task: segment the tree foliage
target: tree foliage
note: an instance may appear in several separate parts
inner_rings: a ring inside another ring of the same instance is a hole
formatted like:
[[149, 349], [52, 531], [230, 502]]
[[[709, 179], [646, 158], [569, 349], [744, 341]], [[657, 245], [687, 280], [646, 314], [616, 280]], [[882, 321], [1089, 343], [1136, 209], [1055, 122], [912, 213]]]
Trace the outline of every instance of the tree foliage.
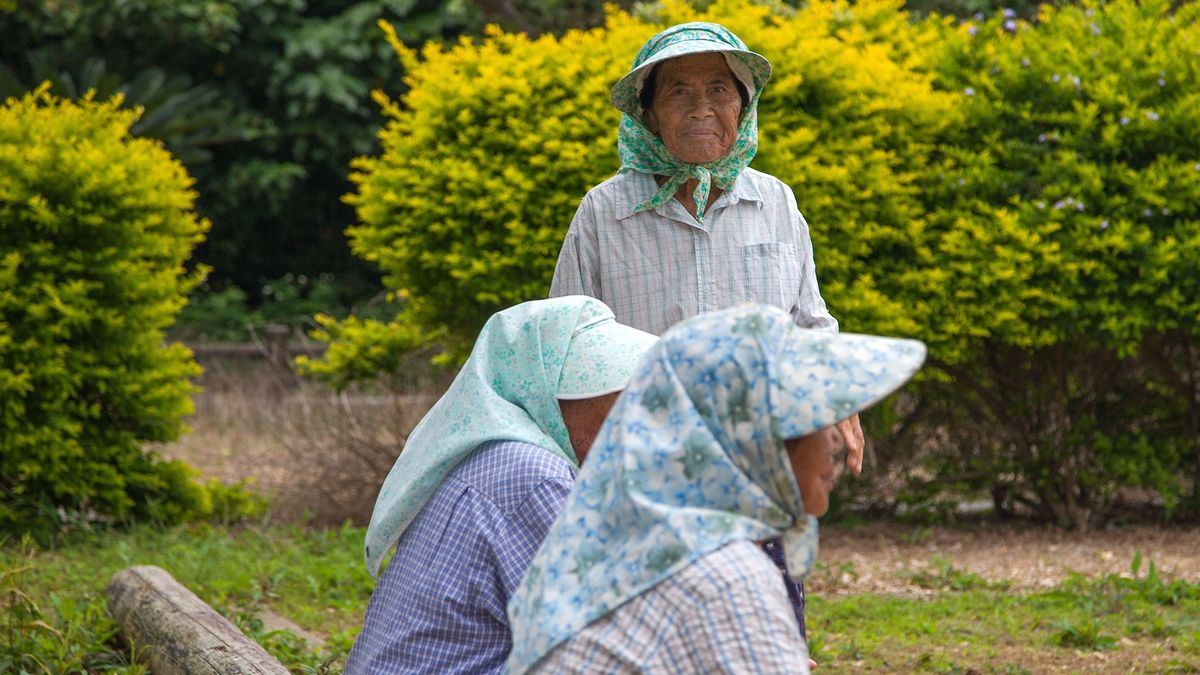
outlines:
[[375, 88], [398, 93], [402, 70], [374, 23], [381, 17], [393, 22], [401, 38], [416, 44], [480, 25], [480, 19], [468, 4], [447, 0], [378, 0], [362, 2], [331, 0], [65, 0], [54, 3], [22, 0], [0, 15], [0, 95], [16, 96], [49, 80], [56, 95], [76, 99], [91, 88], [99, 101], [121, 92], [127, 107], [140, 106], [146, 110], [131, 129], [135, 135], [161, 139], [197, 179], [198, 210], [214, 224], [209, 239], [196, 250], [197, 261], [211, 265], [214, 291], [231, 283], [243, 289], [256, 304], [265, 281], [290, 273], [314, 278], [332, 272], [349, 297], [377, 289], [374, 270], [351, 256], [341, 233], [354, 216], [339, 198], [348, 190], [347, 167], [352, 157], [374, 151], [378, 119], [368, 93]]
[[1009, 10], [961, 23], [935, 16], [914, 21], [896, 2], [810, 2], [801, 9], [719, 0], [700, 10], [677, 2], [611, 14], [602, 28], [534, 39], [493, 30], [483, 39], [415, 52], [392, 40], [407, 73], [408, 92], [399, 100], [379, 97], [389, 124], [381, 134], [383, 153], [355, 162], [353, 203], [360, 223], [349, 231], [355, 253], [380, 265], [388, 287], [408, 304], [394, 322], [325, 320], [329, 357], [308, 367], [341, 383], [396, 366], [398, 351], [438, 339], [450, 360], [461, 357], [488, 315], [505, 306], [544, 295], [563, 233], [582, 194], [617, 169], [614, 112], [607, 93], [644, 40], [668, 24], [703, 18], [724, 23], [772, 60], [776, 70], [760, 104], [761, 149], [754, 165], [791, 183], [811, 226], [824, 295], [846, 330], [914, 336], [930, 344], [932, 366], [914, 395], [909, 414], [878, 435], [905, 429], [894, 449], [912, 457], [918, 441], [938, 480], [991, 493], [1002, 510], [1025, 508], [1065, 525], [1085, 526], [1104, 518], [1119, 486], [1152, 486], [1172, 503], [1181, 493], [1180, 467], [1197, 467], [1200, 264], [1200, 175], [1197, 10], [1161, 2], [1119, 2], [1047, 9], [1032, 22]]
[[186, 274], [183, 264], [208, 227], [192, 210], [195, 195], [184, 169], [155, 142], [128, 136], [137, 115], [119, 108], [119, 101], [70, 103], [54, 97], [44, 87], [20, 99], [9, 99], [0, 110], [0, 488], [0, 530], [49, 528], [66, 520], [150, 516], [173, 520], [210, 509], [210, 496], [182, 463], [164, 463], [143, 452], [141, 443], [171, 441], [183, 431], [182, 418], [191, 412], [189, 379], [199, 371], [185, 347], [165, 344], [162, 336], [204, 270]]

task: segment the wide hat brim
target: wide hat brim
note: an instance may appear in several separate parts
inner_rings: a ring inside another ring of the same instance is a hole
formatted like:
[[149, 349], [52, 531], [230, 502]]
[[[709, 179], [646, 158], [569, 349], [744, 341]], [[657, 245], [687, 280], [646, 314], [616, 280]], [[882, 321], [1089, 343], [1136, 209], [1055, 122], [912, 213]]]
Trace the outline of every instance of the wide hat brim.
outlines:
[[778, 361], [780, 387], [777, 392], [776, 409], [779, 438], [788, 439], [803, 437], [867, 409], [898, 389], [918, 371], [926, 358], [926, 347], [921, 341], [859, 334], [835, 333], [796, 329], [786, 339]]
[[578, 330], [573, 336], [565, 356], [556, 397], [561, 400], [574, 400], [592, 398], [620, 391], [626, 387], [644, 353], [659, 340], [657, 336], [617, 322], [609, 318]]
[[639, 97], [639, 85], [654, 66], [668, 60], [685, 56], [708, 53], [721, 53], [730, 55], [739, 60], [745, 65], [753, 77], [756, 90], [760, 91], [769, 79], [772, 72], [770, 62], [760, 54], [746, 49], [738, 49], [727, 44], [711, 40], [680, 40], [667, 46], [630, 71], [613, 86], [611, 93], [611, 102], [618, 109], [636, 119], [640, 119], [642, 112]]

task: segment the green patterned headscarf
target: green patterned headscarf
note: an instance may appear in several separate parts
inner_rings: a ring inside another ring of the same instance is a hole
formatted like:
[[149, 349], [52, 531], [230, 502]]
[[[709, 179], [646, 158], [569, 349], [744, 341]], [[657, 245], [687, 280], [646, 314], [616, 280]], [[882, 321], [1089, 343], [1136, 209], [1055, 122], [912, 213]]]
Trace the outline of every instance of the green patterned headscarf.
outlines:
[[[731, 188], [739, 174], [754, 158], [757, 148], [757, 106], [762, 89], [771, 76], [771, 66], [764, 57], [747, 49], [742, 40], [721, 25], [694, 21], [674, 26], [648, 40], [636, 56], [633, 69], [616, 84], [612, 91], [612, 103], [624, 113], [619, 127], [618, 150], [622, 164], [621, 172], [634, 171], [669, 177], [655, 194], [636, 208], [635, 212], [653, 209], [666, 203], [684, 183], [693, 178], [699, 182], [693, 193], [697, 209], [696, 219], [702, 222], [712, 182], [724, 191]], [[670, 59], [707, 52], [722, 53], [735, 77], [748, 89], [749, 101], [742, 114], [735, 143], [729, 154], [713, 162], [705, 164], [689, 164], [680, 161], [670, 154], [662, 140], [644, 125], [639, 97], [643, 84], [654, 66]]]

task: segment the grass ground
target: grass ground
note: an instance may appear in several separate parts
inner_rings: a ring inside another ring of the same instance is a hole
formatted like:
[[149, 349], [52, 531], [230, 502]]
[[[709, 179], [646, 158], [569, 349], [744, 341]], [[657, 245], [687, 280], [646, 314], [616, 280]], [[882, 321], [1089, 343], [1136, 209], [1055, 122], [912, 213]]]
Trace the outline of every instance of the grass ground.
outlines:
[[[350, 526], [312, 527], [367, 519], [376, 491], [408, 429], [435, 398], [429, 391], [402, 396], [373, 392], [334, 394], [284, 375], [241, 363], [208, 365], [190, 436], [157, 451], [192, 463], [210, 476], [232, 482], [251, 477], [276, 500], [270, 520], [254, 526], [199, 526], [74, 533], [53, 550], [34, 550], [14, 541], [0, 542], [0, 673], [145, 672], [129, 658], [105, 607], [104, 588], [113, 573], [130, 565], [157, 564], [236, 623], [296, 672], [340, 672], [373, 588], [361, 561], [362, 528]], [[879, 672], [1003, 673], [1200, 672], [1200, 527], [1135, 526], [1083, 534], [982, 522], [955, 528], [876, 523], [822, 527], [821, 561], [808, 581], [811, 646], [823, 673]], [[281, 615], [325, 641], [316, 651], [292, 633], [270, 630], [270, 616]]]
[[[228, 528], [199, 526], [158, 529], [145, 525], [130, 531], [76, 535], [73, 541], [51, 551], [34, 551], [9, 541], [0, 551], [0, 672], [144, 672], [128, 662], [104, 606], [103, 589], [112, 573], [134, 564], [158, 564], [257, 639], [295, 672], [340, 672], [372, 589], [361, 561], [361, 528], [311, 530], [290, 526]], [[1200, 672], [1200, 583], [1167, 577], [1140, 555], [1120, 574], [1070, 575], [1049, 589], [1017, 590], [1011, 580], [991, 580], [957, 568], [947, 558], [934, 558], [918, 572], [899, 570], [891, 592], [855, 593], [850, 590], [811, 593], [808, 613], [813, 652], [823, 673], [863, 672], [1021, 673], [1062, 672]], [[291, 633], [266, 630], [261, 619], [270, 610], [327, 640], [324, 648], [315, 651]], [[823, 564], [813, 578], [834, 573]]]

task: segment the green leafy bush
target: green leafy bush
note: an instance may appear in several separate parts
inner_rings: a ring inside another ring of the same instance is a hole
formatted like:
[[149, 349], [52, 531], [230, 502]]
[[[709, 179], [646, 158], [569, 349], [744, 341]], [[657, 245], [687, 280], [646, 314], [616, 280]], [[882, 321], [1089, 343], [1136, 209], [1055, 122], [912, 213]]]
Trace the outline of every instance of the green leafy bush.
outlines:
[[933, 91], [930, 78], [910, 66], [928, 51], [935, 31], [910, 23], [892, 2], [814, 3], [784, 17], [757, 3], [725, 0], [699, 11], [679, 2], [665, 3], [651, 22], [614, 11], [603, 28], [535, 39], [493, 31], [482, 41], [428, 47], [419, 55], [392, 39], [407, 72], [408, 93], [398, 103], [376, 94], [390, 123], [382, 133], [383, 155], [356, 160], [352, 177], [359, 189], [347, 199], [358, 211], [360, 224], [348, 230], [354, 252], [382, 268], [386, 283], [406, 304], [395, 323], [324, 321], [332, 346], [328, 360], [309, 369], [335, 378], [395, 364], [394, 349], [439, 339], [452, 359], [462, 357], [487, 317], [501, 308], [545, 295], [564, 233], [583, 194], [619, 168], [615, 146], [618, 113], [608, 102], [610, 86], [626, 70], [642, 43], [665, 25], [691, 20], [719, 20], [773, 59], [776, 71], [761, 103], [762, 147], [756, 166], [792, 182], [811, 221], [827, 296], [841, 319], [857, 329], [910, 334], [916, 329], [903, 308], [874, 289], [873, 275], [902, 262], [897, 250], [907, 248], [906, 231], [920, 228], [920, 205], [915, 180], [933, 150], [930, 138], [953, 117], [953, 96]]
[[462, 357], [485, 318], [502, 307], [544, 296], [564, 231], [582, 194], [617, 170], [613, 111], [607, 93], [644, 40], [665, 25], [700, 18], [724, 23], [772, 60], [776, 70], [760, 104], [761, 147], [754, 165], [790, 183], [811, 226], [823, 294], [845, 330], [921, 337], [931, 346], [930, 366], [899, 407], [885, 406], [866, 417], [886, 468], [914, 483], [902, 494], [924, 501], [990, 492], [1000, 511], [1025, 510], [1067, 526], [1089, 526], [1107, 517], [1121, 486], [1153, 487], [1173, 510], [1187, 485], [1179, 470], [1200, 466], [1200, 166], [1197, 8], [1126, 1], [1045, 10], [1033, 23], [1009, 11], [961, 24], [935, 16], [914, 22], [895, 2], [812, 2], [796, 10], [741, 0], [718, 0], [701, 11], [677, 2], [641, 7], [635, 17], [614, 11], [603, 28], [535, 39], [493, 31], [485, 39], [413, 52], [393, 41], [407, 72], [408, 93], [398, 103], [377, 95], [388, 119], [381, 156], [357, 160], [352, 196], [361, 223], [348, 231], [356, 254], [378, 264], [405, 308], [393, 322], [324, 319], [321, 338], [332, 342], [326, 359], [308, 369], [341, 384], [400, 367], [399, 351], [439, 340], [449, 362]]
[[204, 271], [185, 273], [183, 264], [208, 227], [191, 212], [194, 196], [184, 169], [155, 142], [128, 136], [137, 114], [119, 109], [120, 101], [69, 103], [41, 89], [20, 99], [8, 99], [0, 111], [0, 529], [48, 531], [67, 522], [150, 516], [172, 521], [212, 508], [208, 493], [189, 479], [188, 469], [179, 463], [164, 463], [142, 450], [142, 443], [172, 441], [184, 430], [181, 419], [192, 411], [190, 378], [200, 372], [185, 347], [164, 343], [163, 334]]
[[1197, 433], [1200, 315], [1200, 97], [1200, 7], [1153, 1], [1045, 8], [1035, 24], [999, 15], [982, 23], [971, 22], [946, 30], [939, 82], [960, 94], [965, 120], [945, 142], [945, 160], [927, 176], [928, 215], [919, 246], [922, 263], [897, 278], [895, 297], [912, 307], [937, 368], [951, 376], [939, 410], [954, 436], [943, 459], [944, 474], [976, 475], [975, 484], [989, 487], [1000, 509], [1024, 507], [1064, 525], [1085, 527], [1104, 519], [1120, 485], [1155, 487], [1171, 504], [1179, 497], [1181, 460], [1200, 451]]

